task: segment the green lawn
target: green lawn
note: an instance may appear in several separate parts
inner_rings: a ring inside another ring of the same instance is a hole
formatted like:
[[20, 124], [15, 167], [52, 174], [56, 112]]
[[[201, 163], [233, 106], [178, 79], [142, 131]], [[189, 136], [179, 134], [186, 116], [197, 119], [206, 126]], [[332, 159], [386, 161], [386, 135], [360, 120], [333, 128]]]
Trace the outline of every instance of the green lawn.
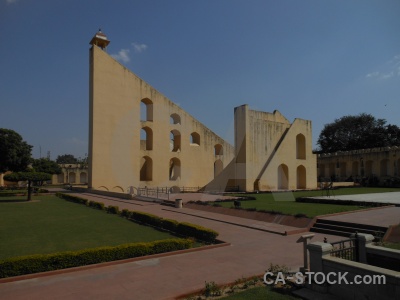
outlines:
[[[175, 237], [169, 234], [158, 231], [150, 227], [140, 225], [114, 215], [63, 200], [53, 196], [38, 196], [33, 198], [39, 202], [11, 203], [0, 203], [0, 259], [31, 254], [42, 254], [97, 247], [102, 246], [113, 246], [126, 243], [139, 242], [147, 242]], [[27, 197], [11, 197], [7, 199], [24, 199]]]
[[[242, 208], [255, 208], [258, 210], [264, 210], [280, 212], [281, 213], [295, 215], [300, 213], [308, 216], [309, 217], [347, 211], [362, 209], [363, 207], [352, 205], [316, 204], [318, 203], [299, 203], [295, 202], [296, 198], [302, 197], [323, 196], [323, 191], [297, 191], [295, 192], [282, 192], [258, 194], [252, 194], [248, 195], [256, 198], [256, 200], [242, 201], [241, 204]], [[376, 193], [400, 191], [400, 188], [342, 188], [333, 191], [334, 195], [350, 195], [355, 194]], [[233, 207], [233, 201], [231, 202], [225, 202], [219, 203], [225, 207]]]
[[384, 245], [382, 246], [389, 248], [397, 250], [400, 250], [400, 243], [384, 243]]
[[273, 291], [268, 287], [255, 287], [257, 288], [252, 288], [242, 292], [236, 293], [230, 296], [222, 298], [228, 300], [262, 300], [266, 299], [271, 300], [299, 300], [300, 298], [289, 295], [280, 294], [280, 293]]

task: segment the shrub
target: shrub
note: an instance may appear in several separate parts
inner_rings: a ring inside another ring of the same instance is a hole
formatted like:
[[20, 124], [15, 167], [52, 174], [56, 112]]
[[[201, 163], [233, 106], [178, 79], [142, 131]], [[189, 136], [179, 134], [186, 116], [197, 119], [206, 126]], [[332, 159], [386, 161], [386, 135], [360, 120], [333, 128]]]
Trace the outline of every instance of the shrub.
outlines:
[[143, 223], [157, 227], [161, 227], [162, 222], [162, 218], [158, 217], [158, 216], [147, 213], [133, 211], [132, 213], [131, 211], [131, 218], [135, 221], [142, 223]]
[[88, 200], [83, 198], [67, 194], [60, 193], [56, 193], [56, 196], [62, 199], [67, 200], [67, 201], [76, 203], [81, 204], [88, 205]]
[[43, 254], [18, 257], [8, 259], [0, 261], [0, 278], [15, 276], [34, 273], [74, 267], [130, 258], [153, 254], [192, 248], [192, 241], [188, 239], [167, 239], [164, 240], [146, 243], [134, 243], [121, 245], [113, 247], [102, 247], [77, 251], [73, 251], [41, 255]]
[[176, 232], [179, 222], [175, 220], [167, 219], [162, 219], [161, 223], [161, 227], [164, 229], [172, 232]]
[[107, 208], [107, 212], [111, 214], [119, 214], [119, 208], [116, 206], [108, 206]]
[[132, 212], [127, 209], [123, 209], [121, 212], [121, 216], [126, 218], [128, 219], [132, 218], [131, 217]]
[[105, 210], [105, 208], [104, 204], [99, 202], [93, 201], [89, 201], [88, 204], [88, 206], [94, 208], [94, 209]]
[[186, 236], [192, 237], [202, 241], [208, 242], [210, 243], [215, 242], [216, 238], [219, 234], [215, 231], [201, 226], [182, 222], [184, 223], [179, 223], [177, 227], [177, 233]]

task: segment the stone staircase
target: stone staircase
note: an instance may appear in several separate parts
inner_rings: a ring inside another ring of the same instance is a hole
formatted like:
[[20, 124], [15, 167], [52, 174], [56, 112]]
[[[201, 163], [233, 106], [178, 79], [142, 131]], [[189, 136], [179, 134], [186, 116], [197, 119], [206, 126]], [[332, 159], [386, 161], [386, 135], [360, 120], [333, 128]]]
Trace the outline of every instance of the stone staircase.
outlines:
[[351, 234], [356, 232], [361, 233], [371, 234], [375, 237], [379, 232], [379, 236], [383, 237], [386, 232], [388, 228], [387, 227], [354, 223], [337, 221], [325, 219], [317, 219], [316, 223], [313, 226], [310, 230], [312, 232], [323, 233], [331, 235], [343, 236], [344, 237], [349, 237]]

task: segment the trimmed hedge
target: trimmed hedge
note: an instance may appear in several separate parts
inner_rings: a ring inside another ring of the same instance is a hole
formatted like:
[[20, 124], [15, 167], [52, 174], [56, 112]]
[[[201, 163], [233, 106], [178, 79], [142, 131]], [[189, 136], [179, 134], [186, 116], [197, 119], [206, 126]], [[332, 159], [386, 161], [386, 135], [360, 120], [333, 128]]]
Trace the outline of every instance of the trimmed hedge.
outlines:
[[65, 200], [76, 203], [81, 204], [88, 205], [89, 200], [79, 197], [68, 194], [60, 193], [56, 193], [56, 196]]
[[200, 240], [208, 242], [215, 242], [216, 238], [219, 234], [215, 231], [201, 226], [183, 222], [184, 223], [179, 223], [177, 226], [176, 232], [181, 235], [186, 236], [193, 237]]
[[142, 223], [143, 223], [157, 227], [161, 227], [162, 222], [162, 218], [151, 214], [142, 212], [132, 211], [131, 214], [130, 218], [135, 221]]
[[125, 244], [113, 247], [102, 247], [82, 250], [40, 255], [32, 255], [12, 258], [0, 261], [0, 278], [3, 278], [22, 275], [55, 270], [112, 261], [125, 259], [166, 252], [188, 249], [192, 247], [193, 243], [190, 239], [169, 239], [159, 241], [144, 243], [135, 243]]
[[105, 208], [103, 203], [93, 201], [89, 201], [86, 199], [68, 194], [56, 193], [57, 196], [68, 201], [86, 205], [90, 207], [102, 210], [105, 210], [109, 213], [114, 213], [133, 221], [159, 228], [187, 237], [189, 237], [209, 243], [214, 243], [218, 234], [216, 231], [200, 226], [188, 223], [181, 223], [177, 221], [169, 219], [165, 219], [149, 213], [134, 211], [130, 211], [124, 208], [120, 213], [117, 206], [109, 206]]

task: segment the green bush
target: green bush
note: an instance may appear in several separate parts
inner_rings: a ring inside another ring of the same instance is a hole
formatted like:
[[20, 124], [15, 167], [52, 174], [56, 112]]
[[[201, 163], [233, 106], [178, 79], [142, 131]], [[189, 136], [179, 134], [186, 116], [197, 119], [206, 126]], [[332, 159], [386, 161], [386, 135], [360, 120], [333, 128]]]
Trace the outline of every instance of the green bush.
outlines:
[[218, 234], [216, 231], [197, 225], [192, 224], [183, 222], [178, 224], [176, 233], [181, 234], [181, 235], [195, 238], [199, 240], [211, 243], [215, 241]]
[[143, 223], [157, 227], [161, 227], [162, 222], [162, 218], [148, 213], [140, 212], [133, 211], [132, 213], [131, 211], [131, 219], [138, 222]]
[[119, 214], [119, 210], [118, 206], [108, 206], [107, 208], [107, 212], [111, 214]]
[[117, 260], [125, 259], [166, 252], [187, 249], [192, 247], [193, 242], [188, 239], [169, 239], [146, 243], [134, 243], [121, 245], [113, 247], [103, 247], [74, 251], [41, 255], [35, 255], [16, 257], [0, 261], [0, 278], [16, 276], [33, 273], [50, 271], [54, 270], [74, 267], [99, 263]]
[[81, 204], [88, 205], [89, 200], [79, 197], [68, 194], [60, 193], [56, 193], [56, 196], [65, 200], [76, 203]]
[[167, 219], [162, 219], [161, 223], [161, 227], [164, 229], [172, 232], [176, 232], [179, 222], [175, 220]]
[[126, 218], [129, 219], [131, 218], [131, 214], [132, 212], [127, 209], [123, 209], [121, 212], [120, 216], [121, 214], [121, 216]]
[[104, 204], [99, 202], [93, 201], [89, 201], [88, 204], [88, 206], [92, 208], [101, 210], [105, 210], [105, 208]]

